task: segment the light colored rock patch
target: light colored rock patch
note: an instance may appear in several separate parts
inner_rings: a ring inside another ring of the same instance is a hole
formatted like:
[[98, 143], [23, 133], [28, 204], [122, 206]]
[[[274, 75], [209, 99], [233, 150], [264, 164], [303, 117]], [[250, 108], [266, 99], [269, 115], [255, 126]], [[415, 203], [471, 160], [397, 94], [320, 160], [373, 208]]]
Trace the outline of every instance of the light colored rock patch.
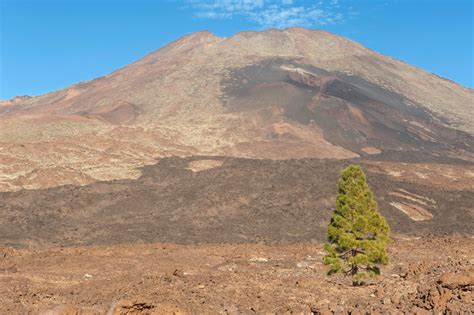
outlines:
[[398, 177], [402, 176], [402, 172], [400, 171], [388, 171], [388, 173], [389, 175], [394, 177]]
[[422, 200], [428, 201], [429, 203], [436, 204], [436, 201], [434, 199], [419, 195], [400, 188], [398, 191], [403, 194], [412, 196], [421, 201]]
[[188, 169], [194, 172], [198, 172], [203, 171], [214, 168], [219, 167], [223, 164], [223, 161], [206, 159], [208, 160], [201, 160], [193, 161], [189, 163], [187, 168], [185, 169]]
[[391, 202], [390, 204], [394, 207], [406, 214], [411, 219], [415, 221], [422, 221], [429, 220], [433, 218], [433, 216], [430, 212], [425, 209], [415, 205], [405, 203]]
[[390, 192], [389, 191], [389, 195], [405, 199], [407, 201], [416, 202], [414, 203], [420, 204], [424, 206], [432, 206], [436, 207], [436, 203], [433, 199], [418, 195], [407, 191], [403, 189], [398, 189], [398, 191]]
[[391, 176], [400, 178], [409, 182], [425, 185], [428, 181], [430, 185], [444, 189], [463, 190], [472, 191], [474, 188], [474, 167], [471, 165], [451, 165], [432, 163], [408, 163], [386, 162], [375, 162], [367, 162], [367, 167], [370, 171], [382, 174], [386, 174]]
[[415, 175], [421, 179], [426, 179], [428, 176], [425, 174], [421, 172], [414, 172]]
[[423, 201], [416, 198], [414, 198], [410, 196], [401, 194], [402, 193], [394, 192], [389, 192], [389, 196], [390, 195], [398, 197], [412, 201], [426, 206], [427, 204], [427, 203]]
[[373, 147], [368, 146], [370, 147], [365, 147], [361, 149], [364, 152], [368, 154], [380, 154], [381, 152], [381, 150], [377, 148]]

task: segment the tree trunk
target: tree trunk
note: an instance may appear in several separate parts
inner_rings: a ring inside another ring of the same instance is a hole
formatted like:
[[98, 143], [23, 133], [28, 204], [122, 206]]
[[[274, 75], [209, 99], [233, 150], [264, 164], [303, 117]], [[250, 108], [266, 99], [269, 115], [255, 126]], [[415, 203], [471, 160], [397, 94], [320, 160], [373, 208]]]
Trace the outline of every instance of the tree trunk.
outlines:
[[[350, 272], [353, 279], [354, 279], [355, 275], [357, 275], [359, 267], [355, 264], [354, 263], [351, 267], [351, 272]], [[353, 286], [358, 286], [362, 284], [359, 281], [355, 280], [353, 280]], [[351, 254], [353, 257], [357, 255], [357, 249], [352, 249], [351, 252]]]

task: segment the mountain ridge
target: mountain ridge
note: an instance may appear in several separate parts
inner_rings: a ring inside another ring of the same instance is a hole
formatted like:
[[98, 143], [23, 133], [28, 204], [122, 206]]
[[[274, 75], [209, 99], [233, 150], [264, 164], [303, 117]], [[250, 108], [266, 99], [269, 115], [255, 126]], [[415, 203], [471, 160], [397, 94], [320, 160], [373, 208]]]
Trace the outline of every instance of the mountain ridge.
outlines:
[[334, 37], [343, 39], [361, 47], [371, 52], [393, 60], [394, 61], [402, 63], [422, 71], [429, 75], [433, 75], [440, 79], [447, 81], [469, 91], [473, 92], [474, 89], [457, 82], [434, 72], [430, 72], [420, 67], [411, 65], [406, 61], [393, 56], [382, 54], [373, 49], [359, 43], [355, 41], [332, 32], [321, 29], [306, 29], [302, 27], [288, 27], [283, 29], [271, 28], [261, 31], [255, 31], [251, 30], [238, 32], [228, 37], [222, 37], [217, 35], [206, 29], [188, 34], [186, 34], [171, 42], [159, 48], [146, 53], [130, 64], [121, 67], [107, 74], [94, 78], [69, 85], [61, 89], [54, 90], [36, 95], [17, 95], [7, 99], [0, 99], [0, 106], [2, 102], [7, 102], [17, 98], [29, 97], [28, 98], [41, 96], [61, 90], [70, 88], [76, 85], [90, 82], [112, 74], [132, 64], [144, 59], [173, 44], [195, 36], [207, 35], [209, 38], [217, 40], [225, 40], [239, 35], [250, 34], [258, 34], [264, 32], [275, 32], [293, 30], [306, 30], [315, 33], [327, 34]]

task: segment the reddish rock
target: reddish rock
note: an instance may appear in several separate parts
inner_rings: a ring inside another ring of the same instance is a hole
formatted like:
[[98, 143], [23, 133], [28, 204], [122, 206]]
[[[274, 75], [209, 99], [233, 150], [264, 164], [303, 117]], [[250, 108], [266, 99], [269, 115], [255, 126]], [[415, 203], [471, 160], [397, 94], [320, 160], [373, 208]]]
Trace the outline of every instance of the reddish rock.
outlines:
[[474, 272], [465, 272], [463, 273], [446, 273], [442, 275], [438, 281], [443, 287], [446, 287], [452, 289], [466, 287], [470, 286], [474, 286]]

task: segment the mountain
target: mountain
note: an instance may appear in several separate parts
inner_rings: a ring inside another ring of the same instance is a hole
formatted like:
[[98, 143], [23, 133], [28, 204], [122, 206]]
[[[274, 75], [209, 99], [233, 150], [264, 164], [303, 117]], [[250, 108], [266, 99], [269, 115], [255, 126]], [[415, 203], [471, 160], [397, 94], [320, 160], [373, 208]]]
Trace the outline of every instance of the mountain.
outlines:
[[[309, 313], [314, 314], [337, 313], [470, 314], [473, 284], [474, 230], [474, 91], [442, 78], [370, 50], [358, 44], [328, 32], [293, 28], [260, 32], [244, 32], [228, 38], [219, 38], [206, 31], [188, 35], [109, 75], [40, 96], [20, 96], [0, 102], [0, 309], [0, 313], [80, 314]], [[327, 267], [322, 264], [328, 224], [333, 214], [341, 170], [351, 164], [360, 164], [391, 231], [390, 264], [382, 268], [382, 276], [354, 289], [349, 278], [327, 276]]]
[[19, 97], [0, 103], [0, 191], [54, 187], [67, 184], [83, 185], [105, 180], [139, 178], [141, 166], [152, 164], [162, 157], [205, 155], [260, 159], [297, 159], [301, 158], [332, 159], [392, 159], [397, 156], [408, 161], [442, 161], [447, 158], [461, 163], [474, 161], [474, 91], [442, 78], [373, 51], [345, 38], [327, 32], [295, 28], [282, 30], [273, 29], [262, 32], [242, 32], [228, 38], [219, 38], [208, 32], [198, 32], [183, 37], [129, 65], [101, 78], [76, 84], [65, 89], [34, 97]]

